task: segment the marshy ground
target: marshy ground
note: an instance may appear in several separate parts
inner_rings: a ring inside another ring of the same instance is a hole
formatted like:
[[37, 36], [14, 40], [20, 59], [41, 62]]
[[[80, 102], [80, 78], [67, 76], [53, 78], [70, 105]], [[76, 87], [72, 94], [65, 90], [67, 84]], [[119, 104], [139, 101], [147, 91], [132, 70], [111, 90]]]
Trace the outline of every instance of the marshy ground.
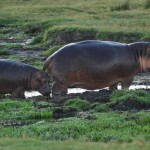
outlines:
[[[47, 99], [42, 96], [35, 96], [24, 99], [13, 99], [8, 95], [0, 95], [0, 149], [14, 149], [18, 150], [31, 149], [72, 149], [81, 149], [85, 150], [92, 149], [94, 150], [99, 149], [118, 149], [145, 150], [149, 149], [150, 145], [150, 73], [142, 73], [135, 76], [133, 83], [133, 87], [143, 86], [147, 89], [133, 90], [123, 90], [111, 92], [105, 89], [97, 91], [87, 91], [83, 93], [70, 93], [62, 99], [61, 103], [54, 102], [53, 99]], [[98, 1], [61, 0], [57, 1], [42, 0], [38, 2], [34, 0], [10, 0], [5, 1], [0, 1], [0, 5], [1, 9], [0, 14], [0, 58], [6, 58], [21, 61], [33, 65], [42, 70], [42, 65], [46, 58], [61, 46], [71, 42], [89, 39], [93, 40], [97, 39], [104, 40], [110, 40], [129, 43], [136, 41], [150, 41], [150, 35], [149, 30], [150, 16], [149, 10], [150, 6], [149, 0], [128, 1], [112, 0], [108, 2], [104, 0]]]
[[[64, 140], [91, 141], [95, 142], [97, 141], [108, 142], [112, 141], [129, 142], [141, 139], [145, 141], [150, 139], [149, 135], [150, 127], [150, 112], [149, 114], [150, 106], [150, 89], [148, 89], [150, 82], [149, 73], [145, 73], [136, 75], [133, 84], [135, 86], [139, 86], [144, 85], [147, 89], [133, 91], [123, 90], [112, 92], [106, 89], [95, 91], [86, 91], [82, 93], [70, 93], [63, 97], [62, 101], [58, 103], [52, 99], [47, 99], [42, 96], [36, 96], [30, 97], [24, 100], [22, 99], [13, 99], [8, 96], [1, 95], [0, 100], [0, 126], [1, 130], [0, 137], [24, 137], [22, 136], [45, 140]], [[0, 57], [5, 58], [18, 60], [35, 66], [41, 69], [46, 56], [44, 56], [45, 49], [34, 47], [30, 45], [33, 39], [31, 38], [27, 38], [20, 40], [16, 39], [0, 39], [0, 46], [3, 50]]]

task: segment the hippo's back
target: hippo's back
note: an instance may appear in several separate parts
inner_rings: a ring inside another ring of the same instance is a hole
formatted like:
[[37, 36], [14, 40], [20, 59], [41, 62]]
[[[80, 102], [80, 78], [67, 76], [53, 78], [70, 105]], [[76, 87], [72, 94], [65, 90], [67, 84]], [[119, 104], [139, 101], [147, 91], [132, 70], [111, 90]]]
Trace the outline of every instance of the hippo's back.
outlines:
[[12, 60], [6, 59], [0, 59], [0, 70], [3, 71], [7, 70], [8, 71], [15, 71], [16, 75], [17, 74], [21, 71], [22, 71], [22, 69], [34, 70], [38, 70], [36, 68], [30, 65], [20, 62]]
[[[95, 40], [97, 41], [85, 41], [74, 43], [69, 44], [61, 48], [52, 55], [47, 59], [47, 63], [49, 60], [53, 60], [53, 68], [58, 68], [59, 70], [64, 72], [65, 70], [69, 68], [72, 70], [76, 68], [77, 69], [81, 68], [81, 65], [83, 69], [88, 68], [89, 68], [91, 72], [92, 67], [95, 71], [97, 68], [99, 72], [105, 70], [106, 70], [107, 67], [110, 71], [113, 66], [117, 67], [117, 65], [124, 67], [130, 65], [135, 62], [134, 61], [134, 57], [132, 52], [129, 48], [127, 44], [118, 43], [118, 42], [101, 41]], [[124, 61], [127, 60], [128, 58], [128, 61]]]
[[34, 70], [35, 70], [37, 69], [29, 65], [19, 62], [11, 60], [5, 59], [0, 59], [0, 81], [1, 85], [4, 81], [5, 84], [10, 83], [10, 84], [15, 83], [15, 84], [19, 81], [25, 82], [27, 79], [29, 74]]
[[56, 57], [62, 56], [61, 57], [68, 55], [70, 56], [83, 55], [84, 57], [88, 55], [89, 55], [91, 59], [91, 57], [94, 56], [94, 60], [96, 55], [100, 56], [104, 54], [119, 53], [124, 53], [124, 49], [126, 52], [128, 45], [117, 42], [107, 41], [90, 40], [86, 41], [83, 41], [75, 43], [72, 43], [65, 46], [61, 48], [52, 55], [51, 57], [55, 56]]

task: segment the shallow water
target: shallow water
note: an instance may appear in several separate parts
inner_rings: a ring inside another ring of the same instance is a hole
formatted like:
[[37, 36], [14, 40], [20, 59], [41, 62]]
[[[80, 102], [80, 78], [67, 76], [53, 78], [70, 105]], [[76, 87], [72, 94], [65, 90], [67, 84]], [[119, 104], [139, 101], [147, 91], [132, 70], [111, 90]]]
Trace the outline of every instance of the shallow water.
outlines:
[[[86, 91], [90, 91], [91, 90], [87, 90], [79, 88], [69, 88], [68, 91], [68, 93], [71, 93], [69, 94], [74, 93], [82, 93]], [[139, 89], [150, 89], [150, 85], [146, 86], [147, 85], [131, 85], [129, 89], [134, 89], [132, 90]], [[40, 96], [41, 94], [40, 93], [36, 91], [31, 91], [33, 92], [25, 92], [26, 99], [27, 98], [34, 96]], [[118, 89], [121, 89], [121, 86], [118, 86]], [[97, 90], [93, 90], [95, 91], [99, 91], [99, 89]], [[109, 88], [104, 88], [107, 89]]]

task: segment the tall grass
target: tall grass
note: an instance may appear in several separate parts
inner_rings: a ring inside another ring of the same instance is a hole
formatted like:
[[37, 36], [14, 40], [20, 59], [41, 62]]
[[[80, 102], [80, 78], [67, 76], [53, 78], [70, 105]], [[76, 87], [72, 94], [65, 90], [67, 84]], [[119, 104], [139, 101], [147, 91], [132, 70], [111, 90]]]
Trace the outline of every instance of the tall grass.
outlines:
[[9, 55], [9, 51], [4, 49], [3, 49], [1, 50], [0, 51], [0, 56], [3, 55]]
[[144, 8], [147, 9], [149, 9], [150, 7], [150, 0], [145, 0]]
[[128, 0], [124, 0], [123, 2], [117, 5], [117, 4], [111, 7], [110, 8], [111, 11], [115, 11], [116, 9], [116, 11], [129, 10], [130, 6], [130, 1]]
[[138, 141], [131, 143], [121, 143], [115, 142], [105, 143], [99, 142], [101, 143], [89, 142], [85, 142], [67, 141], [63, 142], [53, 141], [43, 141], [35, 140], [28, 138], [21, 139], [15, 138], [16, 139], [8, 138], [1, 138], [0, 140], [0, 144], [2, 149], [11, 150], [11, 149], [20, 150], [29, 150], [27, 149], [34, 150], [44, 150], [48, 148], [50, 150], [80, 150], [78, 149], [87, 150], [109, 150], [131, 150], [148, 150], [150, 146], [150, 142]]
[[0, 25], [13, 26], [18, 27], [23, 26], [29, 28], [33, 31], [43, 32], [46, 29], [50, 27], [62, 26], [66, 26], [70, 27], [73, 26], [93, 28], [97, 30], [104, 31], [118, 31], [129, 32], [131, 31], [144, 33], [148, 31], [150, 19], [150, 15], [148, 11], [141, 9], [141, 5], [142, 7], [144, 2], [143, 0], [135, 1], [137, 0], [132, 0], [130, 3], [127, 1], [121, 3], [120, 0], [115, 0], [115, 7], [119, 4], [121, 5], [121, 9], [126, 9], [130, 6], [132, 8], [124, 12], [125, 11], [114, 11], [112, 12], [109, 8], [114, 5], [114, 0], [105, 1], [105, 0], [98, 1], [96, 0], [93, 1], [89, 0], [84, 1], [76, 0], [68, 1], [70, 0], [62, 0], [54, 1], [42, 0], [37, 2], [36, 0], [24, 1], [10, 0], [5, 1], [0, 1], [1, 10], [0, 13]]
[[1, 127], [1, 129], [0, 136], [3, 137], [7, 136], [8, 137], [29, 137], [31, 138], [43, 140], [60, 141], [70, 140], [96, 142], [111, 142], [115, 141], [122, 142], [129, 142], [136, 141], [141, 139], [144, 141], [149, 141], [150, 139], [149, 133], [150, 129], [150, 114], [147, 112], [140, 112], [133, 114], [128, 113], [124, 113], [118, 114], [114, 112], [110, 112], [106, 113], [107, 112], [103, 113], [97, 114], [97, 118], [93, 120], [86, 119], [75, 117], [63, 119], [61, 119], [57, 121], [53, 121], [49, 122], [45, 120], [34, 123], [20, 128], [14, 127]]

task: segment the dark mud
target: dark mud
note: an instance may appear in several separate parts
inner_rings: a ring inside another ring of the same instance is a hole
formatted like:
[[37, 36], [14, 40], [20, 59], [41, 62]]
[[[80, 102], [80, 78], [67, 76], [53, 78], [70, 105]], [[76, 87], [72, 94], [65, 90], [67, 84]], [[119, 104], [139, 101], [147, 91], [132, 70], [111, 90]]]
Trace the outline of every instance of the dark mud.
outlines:
[[[69, 100], [72, 99], [78, 98], [82, 100], [85, 100], [91, 104], [99, 103], [99, 104], [103, 105], [107, 104], [106, 105], [113, 110], [124, 111], [129, 111], [127, 110], [134, 111], [145, 110], [149, 110], [150, 108], [150, 104], [141, 103], [141, 102], [133, 98], [133, 99], [130, 98], [125, 101], [121, 102], [111, 103], [110, 101], [110, 97], [112, 93], [112, 91], [104, 89], [105, 90], [93, 91], [89, 91], [81, 93], [74, 93], [68, 94], [60, 98], [62, 99], [50, 98], [51, 99], [44, 98], [44, 100], [42, 96], [38, 96], [32, 97], [30, 98], [36, 102], [36, 101], [40, 101], [43, 100], [55, 104], [53, 105], [57, 107], [55, 108], [59, 108], [54, 111], [54, 119], [55, 117], [55, 116], [71, 116], [78, 110], [69, 108], [66, 109], [64, 106], [64, 103]], [[92, 108], [90, 104], [90, 107], [85, 109], [82, 109], [82, 111], [87, 111], [91, 109], [94, 109], [95, 106], [93, 104]], [[141, 89], [146, 91], [149, 93], [150, 93], [150, 89]], [[56, 117], [56, 118], [60, 118], [58, 117]], [[69, 114], [71, 115], [68, 115]]]

